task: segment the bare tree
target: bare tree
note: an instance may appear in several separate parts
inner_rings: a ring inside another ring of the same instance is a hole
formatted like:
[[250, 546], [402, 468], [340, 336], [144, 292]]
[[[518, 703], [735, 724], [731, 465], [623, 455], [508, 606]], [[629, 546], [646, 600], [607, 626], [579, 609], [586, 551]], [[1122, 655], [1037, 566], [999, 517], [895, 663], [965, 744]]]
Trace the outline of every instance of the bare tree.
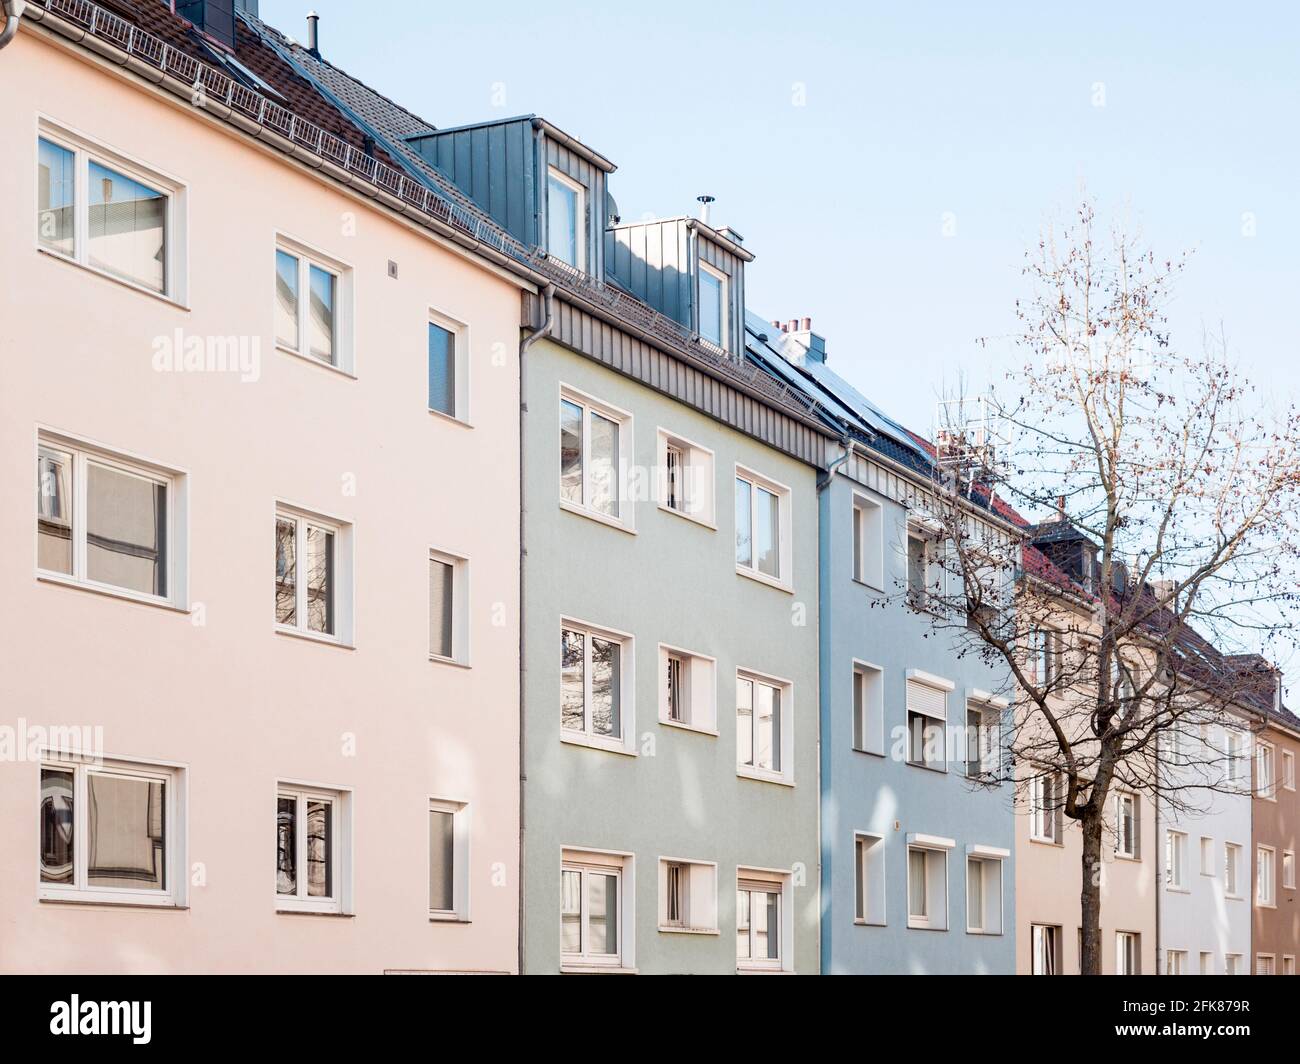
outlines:
[[[1081, 831], [1082, 972], [1100, 973], [1100, 875], [1104, 836], [1129, 829], [1112, 811], [1111, 796], [1120, 789], [1191, 815], [1217, 791], [1250, 788], [1250, 771], [1231, 738], [1255, 727], [1279, 680], [1259, 650], [1275, 659], [1291, 637], [1300, 478], [1300, 421], [1293, 407], [1275, 411], [1230, 362], [1222, 340], [1205, 337], [1197, 355], [1179, 354], [1168, 332], [1166, 313], [1182, 260], [1159, 261], [1120, 227], [1098, 237], [1093, 206], [1086, 202], [1062, 232], [1048, 232], [1026, 258], [1032, 296], [1017, 307], [1024, 364], [1011, 378], [1018, 397], [1000, 416], [968, 417], [969, 402], [956, 402], [936, 438], [937, 471], [929, 506], [929, 539], [909, 542], [909, 601], [959, 637], [963, 649], [1005, 669], [1011, 707], [1004, 722], [1005, 771], [1016, 780], [1017, 805], [1027, 808], [1038, 832], [1060, 831], [1062, 817]], [[1022, 533], [1000, 543], [971, 515], [972, 506], [989, 508]]]

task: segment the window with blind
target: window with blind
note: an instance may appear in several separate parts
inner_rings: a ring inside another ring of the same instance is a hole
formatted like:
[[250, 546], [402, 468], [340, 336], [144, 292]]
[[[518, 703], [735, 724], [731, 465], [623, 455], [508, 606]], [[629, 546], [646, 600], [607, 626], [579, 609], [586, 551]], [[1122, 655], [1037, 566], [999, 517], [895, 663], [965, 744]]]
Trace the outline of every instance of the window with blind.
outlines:
[[908, 679], [906, 691], [908, 740], [907, 763], [939, 771], [946, 771], [946, 690], [915, 679]]
[[428, 410], [462, 422], [468, 422], [468, 330], [465, 325], [448, 318], [432, 315], [427, 326]]
[[784, 939], [786, 932], [784, 886], [788, 880], [771, 879], [746, 869], [738, 869], [736, 904], [736, 947], [737, 967], [741, 969], [779, 969], [783, 967], [786, 957]]

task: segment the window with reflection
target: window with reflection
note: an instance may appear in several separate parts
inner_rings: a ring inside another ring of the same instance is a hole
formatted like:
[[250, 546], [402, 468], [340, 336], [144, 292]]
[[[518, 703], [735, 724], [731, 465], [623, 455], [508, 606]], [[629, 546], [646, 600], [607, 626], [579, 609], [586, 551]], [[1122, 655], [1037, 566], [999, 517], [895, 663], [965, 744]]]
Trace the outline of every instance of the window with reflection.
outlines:
[[601, 631], [565, 624], [561, 633], [561, 724], [564, 731], [620, 743], [623, 737], [623, 673], [624, 639]]
[[579, 269], [585, 268], [585, 191], [580, 184], [553, 167], [548, 171], [547, 194], [547, 254]]
[[275, 293], [274, 334], [277, 347], [350, 372], [350, 353], [343, 334], [342, 301], [346, 270], [340, 265], [308, 252], [294, 243], [283, 240], [276, 246], [274, 275]]
[[738, 767], [762, 774], [780, 777], [785, 769], [782, 747], [784, 736], [784, 686], [755, 677], [741, 674], [737, 678], [736, 724]]
[[784, 510], [789, 506], [789, 491], [773, 483], [764, 481], [754, 475], [737, 471], [735, 485], [736, 562], [739, 572], [773, 581], [789, 583], [788, 545], [786, 531], [788, 517]]
[[343, 901], [340, 887], [342, 838], [342, 795], [337, 792], [300, 788], [281, 784], [276, 799], [276, 887], [277, 905], [281, 908], [297, 908], [319, 911], [339, 911]]
[[725, 346], [726, 303], [726, 277], [720, 272], [701, 262], [698, 277], [699, 299], [698, 330], [701, 337], [719, 346]]
[[339, 636], [336, 613], [339, 528], [302, 515], [283, 511], [277, 514], [275, 524], [275, 616], [277, 625], [307, 633], [331, 637]]
[[608, 518], [623, 520], [622, 506], [624, 467], [622, 448], [625, 444], [621, 434], [629, 428], [627, 416], [576, 396], [566, 395], [560, 400], [560, 497], [564, 502]]

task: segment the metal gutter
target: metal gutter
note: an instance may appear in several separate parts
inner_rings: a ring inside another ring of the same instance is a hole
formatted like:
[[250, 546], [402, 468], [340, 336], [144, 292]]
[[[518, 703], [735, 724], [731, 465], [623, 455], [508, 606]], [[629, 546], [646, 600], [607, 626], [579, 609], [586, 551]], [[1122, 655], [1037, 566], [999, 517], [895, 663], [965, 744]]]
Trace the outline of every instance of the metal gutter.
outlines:
[[0, 33], [0, 50], [8, 45], [16, 35], [26, 6], [25, 0], [3, 0], [3, 8], [5, 15], [5, 24]]

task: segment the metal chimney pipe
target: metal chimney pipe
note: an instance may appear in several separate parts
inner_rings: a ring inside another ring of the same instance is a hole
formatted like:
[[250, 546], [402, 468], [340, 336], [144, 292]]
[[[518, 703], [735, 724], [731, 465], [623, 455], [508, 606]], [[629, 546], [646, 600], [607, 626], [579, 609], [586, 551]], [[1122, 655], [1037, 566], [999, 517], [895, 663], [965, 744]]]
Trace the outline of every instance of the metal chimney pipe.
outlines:
[[701, 204], [699, 211], [699, 220], [708, 225], [710, 218], [710, 205], [715, 201], [715, 197], [707, 194], [696, 197], [698, 202]]
[[320, 58], [318, 28], [319, 16], [314, 10], [308, 13], [307, 18], [307, 51], [314, 56]]

